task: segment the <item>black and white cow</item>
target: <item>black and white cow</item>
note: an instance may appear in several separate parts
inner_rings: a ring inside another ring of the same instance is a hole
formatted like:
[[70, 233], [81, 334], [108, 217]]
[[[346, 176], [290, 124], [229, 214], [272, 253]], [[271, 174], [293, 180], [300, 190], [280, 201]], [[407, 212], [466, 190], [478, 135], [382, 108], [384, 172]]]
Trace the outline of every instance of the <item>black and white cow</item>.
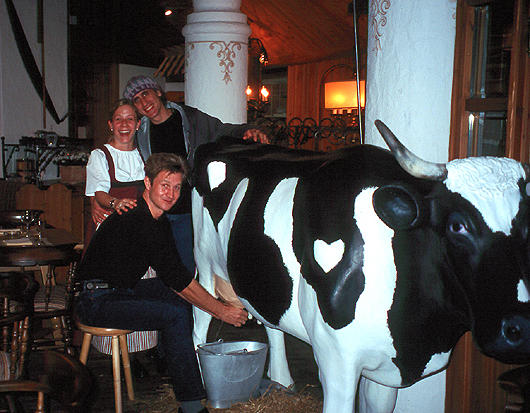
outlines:
[[[283, 331], [295, 336], [312, 345], [324, 392], [324, 413], [353, 412], [357, 386], [360, 380], [360, 409], [367, 412], [392, 412], [398, 390], [447, 367], [451, 351], [461, 335], [470, 329], [481, 352], [506, 363], [528, 363], [530, 359], [530, 304], [527, 290], [529, 270], [529, 183], [524, 165], [511, 159], [484, 157], [455, 160], [445, 164], [426, 163], [409, 152], [380, 121], [375, 123], [393, 152], [365, 144], [328, 153], [294, 150], [271, 145], [242, 144], [227, 140], [201, 146], [195, 154], [195, 186], [193, 197], [195, 256], [201, 284], [214, 294], [216, 281], [229, 282], [245, 307], [267, 327], [271, 352], [270, 378], [287, 386], [292, 382], [285, 357]], [[196, 311], [195, 342], [205, 342], [210, 317], [203, 311]]]

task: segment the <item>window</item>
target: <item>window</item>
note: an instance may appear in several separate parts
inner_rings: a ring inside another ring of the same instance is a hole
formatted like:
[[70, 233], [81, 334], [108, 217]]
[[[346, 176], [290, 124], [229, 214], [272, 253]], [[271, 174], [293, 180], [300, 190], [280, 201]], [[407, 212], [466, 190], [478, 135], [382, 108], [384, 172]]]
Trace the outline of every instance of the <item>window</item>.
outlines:
[[450, 158], [460, 158], [472, 156], [505, 156], [527, 162], [529, 158], [527, 136], [528, 123], [529, 93], [525, 80], [528, 70], [528, 36], [527, 32], [528, 0], [458, 0], [456, 27], [457, 25], [453, 87], [450, 153]]
[[470, 98], [466, 100], [466, 110], [470, 112], [469, 119], [469, 130], [467, 156], [505, 156], [506, 142], [506, 126], [511, 47], [511, 35], [513, 27], [513, 1], [508, 0], [502, 3], [496, 2], [486, 6], [475, 7], [474, 14], [473, 42], [470, 90]]

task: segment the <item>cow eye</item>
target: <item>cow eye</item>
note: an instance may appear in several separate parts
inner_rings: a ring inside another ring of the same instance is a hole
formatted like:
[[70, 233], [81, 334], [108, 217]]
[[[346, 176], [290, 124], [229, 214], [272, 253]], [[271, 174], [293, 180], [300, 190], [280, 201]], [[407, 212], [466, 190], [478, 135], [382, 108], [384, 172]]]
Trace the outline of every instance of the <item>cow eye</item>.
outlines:
[[454, 234], [467, 234], [468, 232], [468, 226], [466, 225], [466, 221], [462, 215], [458, 213], [452, 213], [449, 217], [447, 224], [447, 227], [450, 232]]
[[450, 231], [454, 233], [463, 233], [467, 232], [467, 230], [464, 224], [459, 222], [454, 222], [450, 224]]

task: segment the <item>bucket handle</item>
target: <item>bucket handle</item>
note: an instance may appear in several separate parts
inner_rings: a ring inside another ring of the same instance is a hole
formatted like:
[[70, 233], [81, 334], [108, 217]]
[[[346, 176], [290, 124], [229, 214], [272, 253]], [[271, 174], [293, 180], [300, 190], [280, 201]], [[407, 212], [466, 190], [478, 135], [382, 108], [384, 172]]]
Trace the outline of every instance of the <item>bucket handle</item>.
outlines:
[[228, 355], [248, 355], [257, 354], [263, 350], [264, 349], [259, 349], [251, 351], [250, 351], [246, 348], [239, 350], [232, 351], [225, 353], [218, 353], [211, 350], [205, 347], [209, 346], [223, 343], [223, 339], [220, 339], [215, 342], [206, 344], [199, 347], [202, 350], [210, 354], [215, 355], [221, 356]]
[[215, 342], [211, 343], [209, 343], [199, 346], [199, 350], [200, 349], [210, 354], [215, 355], [221, 355], [223, 354], [217, 353], [205, 347], [218, 344], [222, 344], [223, 343], [223, 339], [220, 339]]

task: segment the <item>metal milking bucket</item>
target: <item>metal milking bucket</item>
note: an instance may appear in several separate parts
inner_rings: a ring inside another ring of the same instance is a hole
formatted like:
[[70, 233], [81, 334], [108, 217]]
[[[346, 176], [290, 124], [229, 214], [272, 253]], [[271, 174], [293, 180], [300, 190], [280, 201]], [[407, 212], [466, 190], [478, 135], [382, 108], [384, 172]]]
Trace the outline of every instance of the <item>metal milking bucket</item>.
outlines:
[[251, 396], [260, 397], [260, 384], [262, 379], [267, 353], [268, 345], [260, 342], [245, 341], [225, 343], [221, 340], [217, 342], [198, 345], [197, 350], [208, 401], [210, 406], [214, 408], [227, 408], [237, 402], [244, 402], [249, 400]]

